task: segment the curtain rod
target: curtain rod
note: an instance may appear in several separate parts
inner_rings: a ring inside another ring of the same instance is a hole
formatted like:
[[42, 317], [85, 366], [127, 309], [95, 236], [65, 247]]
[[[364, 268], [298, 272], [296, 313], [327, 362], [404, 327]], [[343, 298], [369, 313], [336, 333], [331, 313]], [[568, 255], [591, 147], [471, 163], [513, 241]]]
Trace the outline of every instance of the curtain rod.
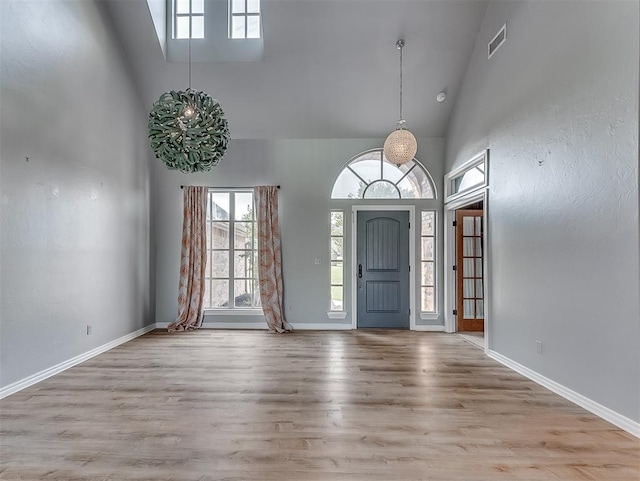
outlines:
[[[228, 186], [208, 186], [209, 188], [227, 190], [247, 189], [248, 191], [249, 189], [253, 190], [254, 187], [250, 187], [236, 186], [232, 187]], [[282, 187], [278, 184], [276, 187], [279, 189]], [[186, 186], [182, 185], [179, 187], [182, 189]]]

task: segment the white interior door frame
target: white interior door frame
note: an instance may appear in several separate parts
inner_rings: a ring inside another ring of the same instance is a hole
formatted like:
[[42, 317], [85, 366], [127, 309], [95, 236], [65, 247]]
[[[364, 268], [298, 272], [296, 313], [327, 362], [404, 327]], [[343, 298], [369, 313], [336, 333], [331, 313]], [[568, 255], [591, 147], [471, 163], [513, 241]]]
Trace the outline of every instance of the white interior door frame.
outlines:
[[483, 272], [484, 294], [484, 328], [485, 352], [488, 353], [490, 346], [490, 313], [491, 305], [490, 301], [491, 293], [490, 258], [491, 257], [489, 223], [489, 187], [484, 187], [459, 197], [444, 205], [444, 262], [444, 300], [445, 332], [451, 333], [456, 331], [457, 321], [456, 317], [453, 313], [456, 305], [456, 276], [453, 267], [456, 263], [455, 228], [453, 224], [456, 217], [456, 210], [481, 201], [483, 202]]
[[357, 215], [359, 211], [407, 211], [409, 215], [409, 255], [410, 277], [409, 288], [410, 322], [410, 330], [416, 330], [416, 308], [415, 304], [416, 296], [416, 279], [415, 256], [415, 206], [411, 205], [353, 205], [352, 208], [351, 230], [352, 234], [351, 238], [352, 258], [351, 280], [352, 294], [352, 329], [357, 329], [357, 277], [356, 273], [357, 269]]

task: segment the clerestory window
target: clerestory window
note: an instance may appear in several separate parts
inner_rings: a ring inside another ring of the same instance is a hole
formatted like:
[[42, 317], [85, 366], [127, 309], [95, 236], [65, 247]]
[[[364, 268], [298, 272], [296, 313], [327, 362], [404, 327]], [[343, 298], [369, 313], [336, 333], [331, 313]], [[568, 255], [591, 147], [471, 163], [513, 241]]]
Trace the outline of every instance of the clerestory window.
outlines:
[[178, 39], [200, 39], [204, 38], [204, 0], [173, 0], [173, 38]]
[[428, 173], [416, 159], [400, 166], [390, 163], [385, 157], [382, 149], [375, 149], [363, 153], [351, 159], [344, 167], [334, 184], [331, 196], [332, 199], [432, 199], [436, 197], [433, 181]]
[[234, 39], [257, 39], [261, 38], [261, 23], [260, 0], [229, 0], [230, 4], [229, 9], [229, 38]]

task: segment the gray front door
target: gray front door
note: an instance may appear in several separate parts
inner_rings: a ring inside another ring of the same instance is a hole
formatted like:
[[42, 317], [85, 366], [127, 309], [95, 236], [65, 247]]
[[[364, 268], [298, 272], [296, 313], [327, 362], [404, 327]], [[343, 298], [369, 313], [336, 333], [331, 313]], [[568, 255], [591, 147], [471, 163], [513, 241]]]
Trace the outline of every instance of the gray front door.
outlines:
[[357, 217], [357, 328], [382, 328], [409, 329], [409, 213], [405, 211], [359, 211]]

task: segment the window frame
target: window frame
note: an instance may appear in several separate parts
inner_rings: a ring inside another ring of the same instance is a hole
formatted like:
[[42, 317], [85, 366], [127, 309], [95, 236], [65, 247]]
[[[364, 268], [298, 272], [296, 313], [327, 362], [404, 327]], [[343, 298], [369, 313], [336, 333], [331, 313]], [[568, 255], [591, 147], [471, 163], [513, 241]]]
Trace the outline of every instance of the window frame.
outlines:
[[[375, 148], [360, 153], [351, 158], [343, 165], [335, 179], [332, 187], [330, 199], [335, 200], [345, 199], [356, 200], [407, 201], [434, 200], [438, 198], [436, 185], [430, 173], [417, 158], [413, 158], [409, 163], [398, 166], [385, 160], [384, 152], [382, 148]], [[402, 191], [398, 185], [406, 179], [412, 178], [419, 182], [419, 178], [413, 174], [414, 170], [423, 174], [431, 192], [431, 196], [423, 196], [422, 191], [420, 196], [416, 197], [406, 197], [402, 196]], [[361, 197], [353, 196], [337, 196], [335, 193], [337, 184], [341, 179], [343, 174], [347, 171], [357, 179], [361, 186], [362, 192]], [[380, 162], [380, 176], [370, 181], [363, 177], [354, 166], [361, 162]], [[390, 184], [398, 194], [398, 197], [366, 197], [366, 192], [376, 184]], [[400, 171], [399, 176], [397, 180], [392, 179], [385, 170], [385, 164], [390, 168], [394, 168]], [[374, 155], [379, 156], [379, 158], [366, 158]]]
[[[172, 4], [173, 8], [172, 23], [172, 38], [175, 40], [204, 39], [205, 37], [204, 19], [205, 13], [205, 9], [204, 4], [207, 3], [203, 0], [203, 7], [202, 12], [194, 13], [193, 10], [193, 0], [188, 0], [189, 4], [189, 13], [178, 13], [177, 8], [177, 4], [179, 0], [173, 0]], [[186, 37], [177, 37], [178, 23], [178, 18], [189, 18], [189, 35]], [[203, 37], [193, 37], [193, 17], [202, 17], [203, 21]]]
[[[436, 208], [426, 208], [420, 210], [420, 264], [419, 281], [418, 285], [420, 290], [420, 316], [422, 320], [429, 319], [436, 319], [439, 317], [438, 292], [438, 286], [437, 239], [438, 217], [438, 212]], [[423, 303], [423, 288], [430, 287], [433, 289], [433, 311], [426, 311], [422, 309]], [[424, 260], [422, 249], [422, 243], [424, 238], [431, 238], [433, 242], [433, 258], [430, 260]], [[427, 284], [423, 284], [423, 274], [422, 270], [425, 263], [431, 263], [433, 267], [433, 282], [431, 285]], [[424, 234], [423, 218], [423, 214], [428, 212], [433, 213], [433, 223], [432, 234]]]
[[[345, 255], [346, 251], [345, 246], [345, 213], [343, 209], [331, 209], [329, 212], [329, 295], [329, 305], [328, 314], [330, 318], [342, 318], [346, 317], [345, 304], [345, 274]], [[340, 309], [334, 309], [332, 305], [332, 290], [337, 287], [341, 288], [342, 294], [342, 305]], [[332, 250], [332, 246], [334, 239], [341, 239], [342, 243], [342, 259], [333, 259]], [[342, 282], [339, 284], [333, 282], [333, 263], [338, 261], [341, 265], [342, 275]], [[340, 214], [342, 217], [342, 224], [340, 234], [334, 234], [332, 228], [333, 224], [332, 219], [333, 214]], [[340, 315], [344, 312], [345, 316]]]
[[[258, 12], [248, 12], [248, 0], [244, 0], [244, 12], [233, 12], [233, 0], [228, 0], [228, 38], [231, 40], [257, 40], [262, 39], [262, 9], [261, 0], [258, 0], [259, 10]], [[233, 17], [244, 17], [244, 37], [237, 37], [233, 36]], [[258, 28], [258, 37], [248, 37], [248, 27], [249, 17], [258, 18], [259, 23]]]
[[[487, 149], [478, 154], [457, 168], [446, 174], [444, 178], [445, 196], [445, 204], [462, 197], [470, 195], [488, 186], [489, 178], [489, 150]], [[455, 184], [458, 179], [462, 179], [467, 173], [477, 168], [484, 163], [484, 181], [462, 190], [456, 190]]]
[[[209, 283], [209, 299], [204, 299], [204, 311], [208, 314], [247, 315], [263, 315], [261, 304], [253, 305], [255, 299], [260, 302], [258, 279], [258, 272], [257, 257], [258, 253], [257, 240], [257, 221], [255, 209], [255, 199], [253, 190], [249, 188], [234, 188], [230, 189], [208, 188], [206, 229], [210, 229], [206, 246], [207, 258], [207, 270], [205, 274], [205, 284]], [[235, 227], [238, 222], [252, 222], [254, 226], [252, 234], [251, 249], [237, 249], [235, 245]], [[252, 277], [235, 277], [235, 251], [249, 251], [255, 263], [251, 268]], [[213, 215], [209, 214], [213, 201], [213, 194], [228, 194], [229, 198], [228, 220], [215, 220]], [[251, 282], [253, 286], [252, 293], [252, 305], [247, 307], [235, 305], [235, 284], [237, 280]], [[240, 194], [251, 194], [252, 216], [252, 221], [236, 220], [236, 195]], [[227, 306], [212, 307], [211, 302], [213, 295], [212, 286], [214, 280], [226, 280], [228, 284], [228, 293]], [[213, 230], [215, 222], [228, 224], [228, 243], [227, 248], [213, 248]], [[228, 277], [218, 276], [213, 276], [213, 252], [228, 252]]]

